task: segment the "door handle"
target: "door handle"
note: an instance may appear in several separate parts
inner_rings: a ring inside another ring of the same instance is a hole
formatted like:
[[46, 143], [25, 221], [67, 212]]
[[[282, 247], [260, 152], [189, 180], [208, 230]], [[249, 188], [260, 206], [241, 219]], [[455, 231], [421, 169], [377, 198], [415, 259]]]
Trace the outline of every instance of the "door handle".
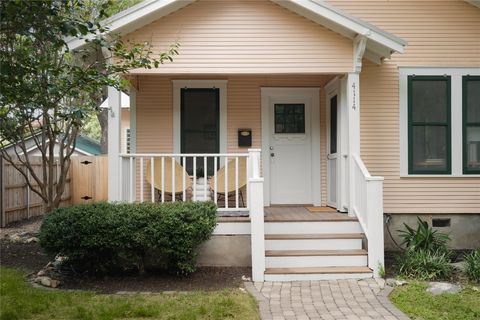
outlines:
[[275, 153], [270, 153], [270, 156], [273, 157], [275, 156]]

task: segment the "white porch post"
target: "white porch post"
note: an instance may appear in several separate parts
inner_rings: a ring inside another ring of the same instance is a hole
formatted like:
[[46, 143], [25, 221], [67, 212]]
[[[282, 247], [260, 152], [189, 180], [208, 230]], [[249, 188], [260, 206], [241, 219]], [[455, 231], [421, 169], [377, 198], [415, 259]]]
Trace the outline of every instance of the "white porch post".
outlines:
[[121, 139], [121, 108], [120, 106], [121, 92], [112, 87], [108, 87], [108, 108], [109, 106], [108, 115], [108, 201], [121, 201], [120, 161]]
[[263, 187], [263, 179], [260, 173], [261, 149], [249, 149], [249, 189], [248, 196], [250, 207], [251, 239], [252, 265], [252, 281], [264, 282], [265, 262], [265, 250], [264, 227], [264, 210]]
[[357, 73], [348, 73], [346, 81], [346, 98], [348, 113], [348, 168], [349, 202], [349, 208], [348, 212], [349, 216], [354, 216], [353, 208], [354, 204], [355, 188], [354, 173], [353, 175], [355, 165], [353, 157], [354, 154], [360, 156], [360, 115], [359, 74]]

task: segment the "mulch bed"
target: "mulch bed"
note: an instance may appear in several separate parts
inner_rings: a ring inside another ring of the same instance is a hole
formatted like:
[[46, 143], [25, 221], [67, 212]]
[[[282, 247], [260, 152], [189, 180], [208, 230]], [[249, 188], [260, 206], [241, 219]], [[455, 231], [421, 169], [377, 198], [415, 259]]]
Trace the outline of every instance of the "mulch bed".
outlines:
[[[71, 276], [63, 278], [61, 288], [66, 289], [71, 289], [92, 290], [103, 293], [115, 293], [121, 291], [150, 292], [177, 291], [188, 291], [203, 290], [208, 291], [242, 287], [243, 286], [242, 275], [250, 277], [251, 273], [251, 268], [231, 267], [200, 267], [197, 271], [188, 276], [174, 275], [166, 273], [156, 272], [151, 272], [144, 275], [110, 276], [99, 278], [83, 276], [84, 275]], [[51, 259], [45, 254], [37, 243], [24, 244], [20, 243], [12, 243], [3, 239], [0, 242], [0, 265], [25, 270], [28, 272], [36, 272], [45, 266]]]

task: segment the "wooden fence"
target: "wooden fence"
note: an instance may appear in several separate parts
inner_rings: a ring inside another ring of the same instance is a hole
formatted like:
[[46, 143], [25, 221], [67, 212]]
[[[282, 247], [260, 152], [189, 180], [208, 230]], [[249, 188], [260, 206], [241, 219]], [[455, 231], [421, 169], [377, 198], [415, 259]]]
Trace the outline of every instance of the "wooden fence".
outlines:
[[[29, 188], [24, 177], [10, 164], [0, 157], [0, 226], [4, 227], [9, 224], [14, 222], [31, 218], [36, 216], [40, 216], [45, 213], [41, 198]], [[62, 197], [62, 206], [97, 201], [107, 200], [108, 194], [107, 184], [108, 180], [108, 162], [106, 157], [77, 157], [72, 157], [71, 166], [65, 189], [65, 193]], [[42, 166], [40, 157], [36, 158], [29, 158], [35, 171], [38, 176], [42, 177]], [[59, 167], [57, 163], [55, 172], [59, 172]], [[23, 166], [19, 162], [18, 166]]]

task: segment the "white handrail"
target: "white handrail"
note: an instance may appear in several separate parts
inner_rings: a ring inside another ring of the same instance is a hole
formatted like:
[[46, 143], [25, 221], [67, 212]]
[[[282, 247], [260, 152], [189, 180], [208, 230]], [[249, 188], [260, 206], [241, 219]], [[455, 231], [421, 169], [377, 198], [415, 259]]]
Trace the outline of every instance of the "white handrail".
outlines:
[[384, 266], [384, 249], [383, 226], [383, 177], [375, 176], [371, 176], [368, 170], [362, 160], [357, 154], [353, 154], [352, 158], [354, 162], [354, 172], [351, 173], [352, 177], [354, 194], [351, 198], [352, 203], [350, 205], [351, 209], [358, 219], [367, 238], [368, 246], [368, 265], [374, 272], [374, 276], [378, 278], [380, 269]]

